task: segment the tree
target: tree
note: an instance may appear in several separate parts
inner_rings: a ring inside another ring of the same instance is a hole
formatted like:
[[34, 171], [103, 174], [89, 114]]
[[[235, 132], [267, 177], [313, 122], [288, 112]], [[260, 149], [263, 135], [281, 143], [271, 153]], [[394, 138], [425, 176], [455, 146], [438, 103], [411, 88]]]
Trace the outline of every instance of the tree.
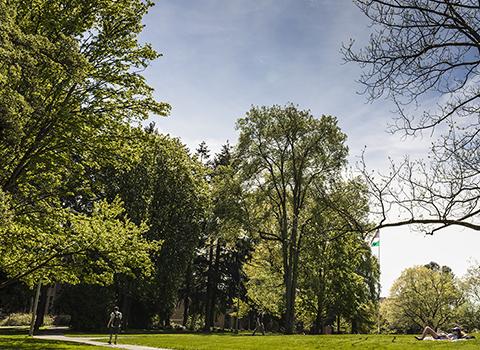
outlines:
[[[148, 276], [137, 274], [133, 276], [119, 271], [115, 276], [113, 285], [104, 289], [103, 298], [114, 296], [110, 303], [114, 301], [121, 307], [124, 317], [124, 326], [142, 328], [150, 327], [153, 316], [157, 316], [162, 325], [168, 325], [170, 316], [176, 304], [180, 286], [186, 277], [186, 271], [194, 256], [194, 251], [198, 248], [205, 210], [209, 203], [205, 178], [205, 167], [190, 156], [185, 146], [177, 139], [158, 133], [152, 124], [147, 129], [139, 128], [135, 130], [135, 136], [142, 145], [135, 157], [136, 161], [131, 163], [129, 168], [106, 167], [97, 173], [97, 179], [102, 183], [101, 190], [97, 195], [110, 202], [118, 196], [125, 202], [124, 207], [128, 217], [136, 224], [146, 226], [145, 238], [149, 243], [162, 242], [161, 246], [156, 244], [156, 248], [147, 252], [153, 263]], [[105, 305], [99, 305], [95, 300], [85, 301], [82, 310], [75, 309], [75, 299], [83, 294], [100, 293], [97, 287], [84, 284], [80, 286], [66, 288], [66, 294], [63, 300], [69, 307], [68, 311], [76, 315], [75, 327], [93, 327], [84, 323], [89, 313], [102, 311]], [[90, 316], [101, 322], [103, 317]]]
[[[81, 259], [86, 250], [95, 248], [97, 235], [110, 229], [109, 225], [115, 226], [105, 244], [111, 243], [109, 250], [115, 250], [114, 241], [123, 242], [133, 229], [121, 210], [121, 202], [110, 203], [98, 202], [99, 187], [98, 172], [107, 165], [118, 168], [128, 167], [135, 155], [138, 146], [131, 125], [147, 118], [151, 112], [165, 116], [170, 106], [154, 101], [151, 90], [140, 73], [157, 54], [149, 45], [139, 45], [138, 35], [142, 29], [141, 18], [152, 4], [148, 1], [134, 0], [119, 1], [107, 0], [89, 1], [36, 1], [34, 5], [17, 0], [0, 2], [0, 155], [0, 182], [2, 207], [8, 208], [10, 222], [0, 222], [0, 247], [10, 247], [3, 253], [0, 268], [9, 272], [9, 283], [20, 278], [29, 279], [28, 275], [44, 267], [43, 275], [50, 274], [50, 262], [62, 260], [62, 267], [69, 259]], [[83, 240], [76, 239], [85, 234], [79, 222], [92, 222], [90, 236]], [[77, 280], [74, 275], [66, 276], [66, 269], [55, 278], [59, 280]], [[76, 245], [88, 244], [80, 250]]]
[[471, 266], [470, 266], [465, 276], [460, 281], [459, 285], [465, 297], [465, 303], [459, 308], [459, 323], [468, 329], [478, 329], [480, 325], [480, 268], [477, 263]]
[[448, 325], [456, 317], [455, 313], [456, 309], [463, 301], [463, 297], [455, 282], [453, 274], [445, 270], [439, 269], [432, 269], [425, 266], [416, 266], [403, 271], [401, 275], [394, 283], [391, 288], [389, 297], [387, 302], [384, 306], [384, 312], [391, 328], [404, 331], [411, 330], [421, 330], [427, 325], [435, 329]]
[[313, 218], [311, 227], [305, 233], [305, 246], [302, 252], [302, 263], [300, 269], [299, 293], [301, 301], [300, 306], [303, 312], [306, 325], [310, 325], [313, 333], [321, 333], [325, 325], [333, 325], [335, 320], [341, 317], [351, 324], [351, 333], [368, 332], [373, 324], [375, 307], [378, 299], [378, 290], [379, 268], [377, 260], [372, 255], [371, 250], [364, 238], [363, 229], [359, 229], [351, 223], [362, 222], [364, 228], [368, 227], [368, 205], [367, 190], [365, 186], [357, 177], [350, 180], [339, 181], [330, 185], [328, 195], [322, 190], [322, 198], [318, 200], [312, 210]]
[[[137, 184], [136, 188], [146, 186], [151, 189], [146, 198], [146, 213], [150, 227], [147, 234], [148, 239], [153, 241], [162, 240], [161, 249], [153, 253], [152, 257], [154, 268], [153, 280], [148, 281], [144, 298], [153, 306], [163, 325], [168, 325], [178, 298], [178, 292], [185, 278], [188, 267], [194, 257], [194, 253], [198, 246], [203, 229], [203, 222], [209, 202], [208, 188], [205, 179], [205, 169], [203, 165], [189, 155], [188, 150], [178, 139], [174, 139], [164, 135], [153, 134], [151, 137], [153, 141], [151, 146], [145, 154], [145, 164], [140, 166], [151, 167], [146, 173], [152, 175], [144, 177], [149, 181], [145, 183], [135, 177], [136, 171], [131, 174], [130, 181]], [[124, 194], [132, 193], [126, 187]]]
[[[245, 235], [242, 226], [244, 212], [240, 185], [235, 177], [235, 172], [232, 166], [231, 147], [228, 143], [222, 146], [221, 150], [210, 162], [206, 145], [203, 141], [197, 150], [197, 155], [203, 163], [209, 167], [206, 176], [209, 188], [209, 206], [204, 219], [204, 225], [203, 236], [194, 263], [191, 267], [191, 275], [197, 277], [197, 293], [201, 290], [203, 295], [202, 302], [194, 301], [197, 305], [201, 303], [204, 310], [204, 330], [209, 331], [214, 327], [215, 315], [217, 309], [225, 313], [228, 308], [232, 307], [233, 299], [242, 295], [242, 265], [250, 255], [251, 245], [249, 237]], [[184, 324], [188, 315], [189, 299], [185, 296], [185, 311]], [[185, 291], [188, 296], [192, 289], [191, 281], [187, 280]]]
[[334, 117], [326, 116], [316, 119], [307, 111], [301, 111], [291, 104], [284, 107], [277, 106], [267, 107], [253, 107], [244, 118], [239, 119], [237, 126], [240, 132], [236, 153], [239, 158], [239, 167], [242, 173], [243, 187], [254, 196], [252, 212], [261, 217], [259, 228], [251, 227], [261, 238], [278, 242], [281, 249], [285, 305], [284, 321], [286, 333], [293, 333], [295, 324], [295, 304], [297, 289], [299, 260], [305, 231], [311, 220], [307, 209], [312, 200], [315, 183], [325, 182], [337, 175], [345, 162], [347, 148], [344, 144], [346, 137], [338, 128]]
[[[399, 167], [392, 164], [391, 173], [376, 180], [370, 173], [363, 169], [377, 202], [377, 209], [380, 219], [379, 227], [420, 224], [430, 233], [448, 226], [457, 225], [480, 231], [476, 218], [480, 212], [478, 184], [480, 180], [480, 170], [478, 166], [479, 124], [478, 120], [480, 91], [478, 83], [480, 58], [480, 31], [478, 25], [480, 6], [476, 0], [400, 0], [396, 1], [370, 0], [354, 0], [355, 4], [371, 20], [374, 31], [367, 46], [361, 50], [354, 50], [352, 41], [342, 48], [346, 61], [358, 63], [365, 70], [360, 79], [370, 99], [378, 99], [384, 96], [391, 98], [397, 107], [397, 116], [390, 130], [408, 135], [417, 135], [426, 132], [440, 132], [439, 138], [433, 145], [430, 156], [431, 162], [411, 161], [407, 158]], [[389, 208], [401, 212], [401, 218], [393, 222], [388, 221]], [[415, 115], [419, 108], [424, 109], [421, 114]]]

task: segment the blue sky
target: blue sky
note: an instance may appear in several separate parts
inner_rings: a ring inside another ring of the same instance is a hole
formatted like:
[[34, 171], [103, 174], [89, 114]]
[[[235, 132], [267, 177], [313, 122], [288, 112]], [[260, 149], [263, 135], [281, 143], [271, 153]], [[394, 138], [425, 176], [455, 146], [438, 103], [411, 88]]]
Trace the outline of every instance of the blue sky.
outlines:
[[[151, 64], [144, 74], [154, 88], [157, 99], [172, 104], [172, 112], [169, 118], [154, 118], [160, 131], [178, 137], [193, 150], [204, 139], [214, 152], [228, 139], [232, 145], [236, 140], [235, 121], [249, 110], [250, 106], [294, 103], [303, 109], [310, 109], [313, 115], [330, 114], [336, 116], [343, 131], [347, 134], [352, 166], [365, 146], [368, 164], [373, 169], [384, 170], [389, 158], [400, 159], [404, 154], [413, 157], [423, 156], [432, 140], [428, 138], [403, 140], [399, 135], [389, 135], [386, 129], [393, 116], [391, 104], [383, 99], [372, 104], [366, 102], [366, 97], [357, 93], [362, 88], [356, 81], [360, 73], [359, 67], [352, 64], [344, 64], [340, 53], [341, 43], [354, 37], [359, 47], [367, 41], [370, 31], [367, 20], [350, 0], [163, 0], [158, 2], [144, 19], [145, 27], [141, 39], [152, 44], [163, 56]], [[387, 294], [391, 284], [404, 268], [433, 261], [450, 266], [459, 276], [464, 273], [470, 261], [480, 260], [480, 253], [474, 248], [480, 245], [480, 234], [469, 231], [453, 230], [426, 237], [407, 228], [382, 230], [381, 246], [382, 294]], [[452, 237], [470, 243], [452, 248]]]

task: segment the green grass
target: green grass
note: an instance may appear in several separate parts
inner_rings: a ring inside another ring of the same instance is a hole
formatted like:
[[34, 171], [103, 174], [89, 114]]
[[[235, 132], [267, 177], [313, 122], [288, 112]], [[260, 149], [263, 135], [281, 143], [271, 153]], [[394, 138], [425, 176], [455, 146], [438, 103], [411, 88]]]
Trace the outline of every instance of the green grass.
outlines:
[[32, 350], [105, 350], [105, 348], [101, 347], [85, 345], [73, 343], [34, 339], [25, 335], [17, 335], [14, 334], [10, 335], [0, 335], [0, 349], [11, 350], [25, 349]]
[[118, 343], [134, 344], [175, 349], [190, 350], [253, 350], [261, 349], [270, 350], [281, 350], [294, 349], [298, 350], [329, 349], [376, 349], [396, 349], [400, 350], [411, 349], [419, 350], [436, 349], [480, 349], [480, 339], [453, 342], [447, 341], [418, 341], [411, 336], [401, 335], [321, 335], [317, 336], [309, 335], [294, 335], [290, 336], [280, 335], [254, 336], [225, 334], [204, 335], [200, 334], [151, 334], [149, 335], [120, 335]]
[[[311, 350], [315, 349], [326, 350], [334, 349], [365, 350], [370, 349], [375, 350], [380, 349], [403, 350], [452, 349], [471, 350], [480, 348], [480, 339], [454, 342], [444, 341], [416, 341], [413, 336], [397, 335], [322, 335], [318, 336], [306, 335], [294, 335], [290, 336], [278, 335], [257, 336], [225, 334], [120, 334], [118, 343], [134, 344], [183, 350], [283, 350], [291, 349], [300, 350]], [[65, 342], [33, 339], [23, 334], [13, 333], [0, 336], [0, 349], [12, 350], [16, 349], [39, 350], [98, 350], [106, 348]], [[73, 336], [94, 337], [101, 342], [107, 339], [97, 339], [106, 336], [99, 334], [93, 335], [69, 334]]]

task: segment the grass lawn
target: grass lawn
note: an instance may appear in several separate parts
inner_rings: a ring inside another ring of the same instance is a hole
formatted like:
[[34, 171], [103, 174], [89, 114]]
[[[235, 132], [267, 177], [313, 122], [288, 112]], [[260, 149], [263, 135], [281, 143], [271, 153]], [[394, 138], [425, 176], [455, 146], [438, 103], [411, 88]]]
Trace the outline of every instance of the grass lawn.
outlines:
[[25, 335], [12, 334], [10, 335], [0, 335], [0, 349], [11, 350], [25, 349], [32, 350], [105, 350], [105, 347], [101, 347], [78, 344], [74, 343], [60, 342], [55, 341], [34, 339]]
[[[134, 344], [182, 350], [255, 350], [263, 349], [268, 350], [285, 350], [289, 349], [302, 350], [308, 350], [319, 349], [323, 350], [338, 349], [373, 349], [423, 350], [432, 349], [458, 349], [467, 350], [480, 349], [480, 335], [474, 340], [452, 342], [446, 341], [417, 341], [411, 336], [397, 335], [394, 340], [394, 335], [332, 335], [328, 336], [294, 335], [290, 336], [276, 335], [258, 336], [223, 334], [122, 334], [119, 338], [119, 343]], [[106, 348], [65, 342], [35, 339], [16, 333], [0, 335], [0, 349], [12, 350], [17, 349], [48, 350], [98, 350]], [[92, 335], [96, 340], [105, 341], [104, 335], [98, 334]], [[87, 337], [91, 335], [71, 334], [69, 335]]]
[[329, 349], [396, 349], [400, 350], [409, 349], [460, 349], [464, 350], [471, 349], [480, 349], [480, 339], [453, 342], [447, 341], [418, 341], [411, 336], [402, 335], [398, 336], [388, 335], [322, 335], [318, 336], [308, 335], [294, 335], [290, 336], [278, 335], [257, 336], [224, 334], [205, 335], [201, 334], [149, 334], [147, 335], [120, 335], [119, 343], [134, 344], [175, 349], [196, 350], [256, 350], [260, 349], [273, 350], [281, 350], [294, 349], [298, 350]]

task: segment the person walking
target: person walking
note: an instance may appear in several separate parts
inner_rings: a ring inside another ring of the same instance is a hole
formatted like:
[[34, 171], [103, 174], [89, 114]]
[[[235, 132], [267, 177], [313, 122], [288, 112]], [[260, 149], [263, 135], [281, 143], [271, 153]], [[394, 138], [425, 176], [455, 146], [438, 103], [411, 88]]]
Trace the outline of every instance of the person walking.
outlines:
[[262, 312], [257, 311], [256, 316], [256, 323], [255, 328], [253, 332], [252, 336], [256, 336], [255, 335], [258, 329], [260, 329], [262, 333], [262, 335], [265, 335], [265, 329], [264, 320], [265, 312], [261, 311]]
[[114, 339], [114, 344], [117, 344], [118, 333], [120, 332], [121, 328], [122, 318], [122, 314], [119, 310], [119, 306], [115, 306], [112, 313], [110, 315], [109, 322], [108, 320], [107, 328], [109, 328], [110, 336], [108, 343], [111, 344], [112, 342], [113, 335], [115, 336]]

